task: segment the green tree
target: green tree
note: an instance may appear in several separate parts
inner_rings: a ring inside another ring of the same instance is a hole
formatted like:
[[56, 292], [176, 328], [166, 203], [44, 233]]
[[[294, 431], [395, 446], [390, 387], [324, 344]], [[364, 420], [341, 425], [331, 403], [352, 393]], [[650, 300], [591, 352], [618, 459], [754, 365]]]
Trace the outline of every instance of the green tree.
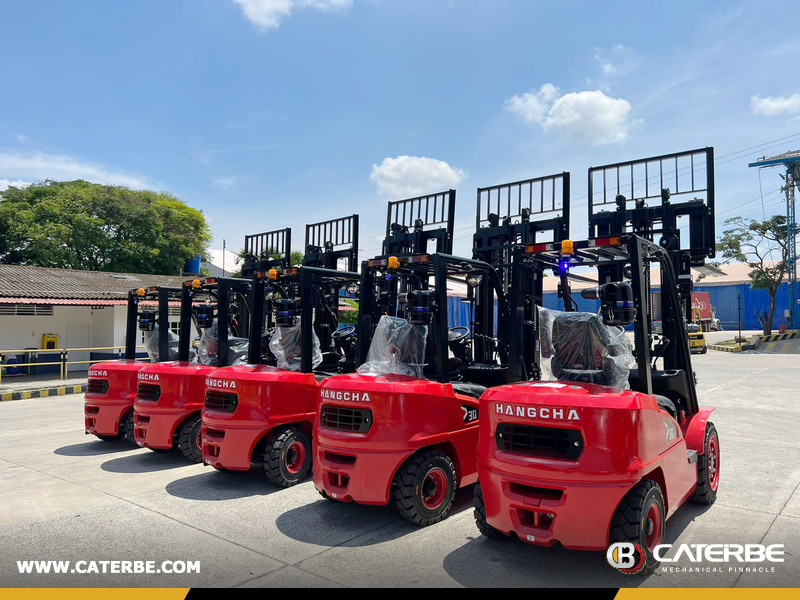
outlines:
[[11, 187], [0, 193], [0, 263], [86, 270], [162, 274], [179, 274], [187, 259], [198, 253], [204, 254], [211, 235], [203, 214], [167, 192], [139, 191], [117, 186], [102, 185], [78, 180], [66, 182], [45, 181], [22, 189]]
[[[292, 251], [290, 254], [290, 266], [303, 265], [304, 254], [299, 251]], [[241, 249], [236, 254], [239, 261], [243, 264], [247, 255], [245, 249]], [[237, 270], [230, 274], [231, 277], [241, 277], [242, 269], [240, 265]], [[273, 254], [273, 250], [270, 250], [269, 254]]]
[[752, 270], [749, 274], [752, 280], [751, 289], [766, 289], [770, 296], [769, 310], [757, 315], [766, 336], [771, 334], [777, 295], [781, 285], [788, 272], [788, 258], [787, 225], [786, 216], [776, 215], [765, 221], [761, 221], [736, 217], [726, 220], [726, 228], [717, 245], [717, 249], [722, 255], [726, 262], [734, 261], [747, 263]]

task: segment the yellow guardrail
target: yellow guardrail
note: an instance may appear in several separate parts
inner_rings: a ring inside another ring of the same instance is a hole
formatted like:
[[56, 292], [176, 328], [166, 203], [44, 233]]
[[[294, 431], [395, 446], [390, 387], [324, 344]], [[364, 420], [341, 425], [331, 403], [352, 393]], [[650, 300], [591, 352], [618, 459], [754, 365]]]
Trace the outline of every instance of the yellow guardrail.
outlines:
[[[125, 346], [108, 346], [104, 347], [68, 348], [10, 350], [0, 350], [0, 381], [2, 383], [3, 371], [9, 368], [51, 366], [59, 366], [59, 379], [68, 379], [69, 365], [86, 364], [94, 364], [114, 359], [107, 358], [88, 360], [69, 360], [69, 352], [86, 352], [115, 351], [118, 359], [122, 359], [125, 351]], [[47, 354], [59, 354], [59, 361], [15, 363], [9, 364], [3, 362], [5, 356], [22, 354], [27, 355], [40, 353]], [[145, 356], [135, 360], [149, 360]], [[144, 349], [144, 346], [137, 346], [136, 350]]]

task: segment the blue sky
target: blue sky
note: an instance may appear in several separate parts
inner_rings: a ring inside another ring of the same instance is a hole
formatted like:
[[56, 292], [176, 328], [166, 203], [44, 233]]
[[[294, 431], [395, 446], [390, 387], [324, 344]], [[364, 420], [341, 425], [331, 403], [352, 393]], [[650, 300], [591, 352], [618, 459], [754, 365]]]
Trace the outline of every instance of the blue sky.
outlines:
[[[584, 196], [588, 166], [710, 145], [722, 156], [759, 146], [720, 160], [717, 169], [718, 215], [762, 216], [758, 173], [746, 167], [751, 159], [800, 147], [800, 84], [796, 72], [800, 39], [783, 3], [675, 2], [636, 7], [626, 2], [537, 3], [521, 0], [254, 0], [91, 1], [3, 0], [0, 67], [5, 83], [0, 101], [0, 183], [75, 178], [168, 190], [208, 215], [217, 247], [240, 248], [245, 234], [293, 226], [298, 247], [304, 224], [357, 212], [362, 215], [362, 249], [373, 255], [382, 239], [386, 200], [455, 186], [459, 193], [457, 250], [468, 254], [476, 187], [568, 170], [573, 173], [573, 196]], [[762, 173], [767, 214], [782, 212], [777, 171]], [[585, 237], [585, 207], [573, 215], [573, 237]]]

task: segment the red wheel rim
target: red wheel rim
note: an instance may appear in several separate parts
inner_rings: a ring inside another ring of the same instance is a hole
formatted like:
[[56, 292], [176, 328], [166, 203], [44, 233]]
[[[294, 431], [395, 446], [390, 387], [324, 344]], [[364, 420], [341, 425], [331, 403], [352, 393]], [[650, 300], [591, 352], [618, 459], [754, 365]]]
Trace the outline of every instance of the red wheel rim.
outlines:
[[421, 497], [423, 505], [430, 510], [434, 510], [440, 507], [443, 503], [447, 494], [447, 477], [443, 470], [439, 468], [434, 468], [426, 474], [421, 487]]
[[305, 463], [306, 453], [304, 445], [299, 441], [294, 441], [287, 450], [285, 456], [286, 467], [289, 472], [293, 474], [299, 473]]
[[646, 532], [646, 543], [648, 551], [652, 553], [657, 545], [660, 544], [662, 528], [662, 514], [660, 506], [654, 501], [649, 508], [645, 522]]
[[717, 491], [719, 480], [719, 471], [720, 465], [718, 441], [716, 436], [712, 436], [709, 440], [706, 459], [707, 461], [707, 471], [709, 484], [712, 490]]
[[196, 438], [196, 444], [198, 449], [201, 450], [202, 448], [202, 438], [201, 431], [198, 431]]

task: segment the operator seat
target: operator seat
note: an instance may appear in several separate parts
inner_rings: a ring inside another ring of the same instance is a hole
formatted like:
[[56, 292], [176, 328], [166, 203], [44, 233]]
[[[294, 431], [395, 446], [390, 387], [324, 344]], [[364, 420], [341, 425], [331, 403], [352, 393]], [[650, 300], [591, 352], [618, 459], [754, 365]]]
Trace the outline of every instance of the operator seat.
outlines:
[[613, 358], [631, 353], [623, 336], [611, 336], [609, 329], [598, 316], [587, 313], [559, 313], [554, 319], [551, 330], [542, 327], [542, 358], [551, 358], [550, 367], [553, 377], [558, 380], [590, 383], [607, 386], [614, 386], [616, 382], [627, 379], [627, 372], [623, 375], [619, 372], [620, 366]]

